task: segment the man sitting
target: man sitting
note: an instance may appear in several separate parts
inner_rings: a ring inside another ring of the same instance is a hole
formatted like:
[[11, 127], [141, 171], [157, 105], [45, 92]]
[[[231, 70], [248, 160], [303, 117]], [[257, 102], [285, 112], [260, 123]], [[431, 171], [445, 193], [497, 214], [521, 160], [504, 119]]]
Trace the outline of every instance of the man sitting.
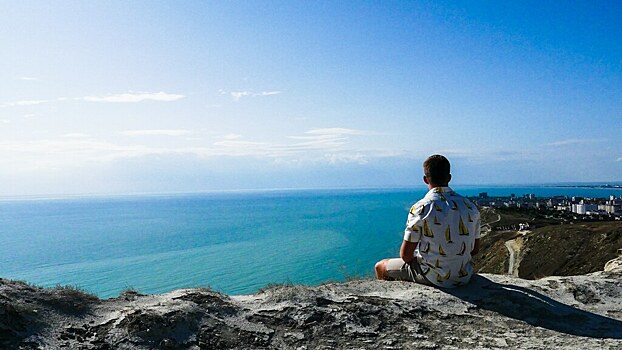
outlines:
[[377, 279], [414, 281], [419, 283], [446, 288], [451, 288], [468, 283], [473, 272], [471, 257], [479, 251], [480, 223], [480, 215], [478, 209], [472, 202], [453, 191], [448, 185], [451, 179], [449, 162], [443, 155], [432, 155], [426, 159], [423, 165], [424, 171], [423, 181], [428, 185], [429, 191], [423, 198], [412, 206], [409, 213], [399, 258], [387, 259], [378, 262], [375, 266]]

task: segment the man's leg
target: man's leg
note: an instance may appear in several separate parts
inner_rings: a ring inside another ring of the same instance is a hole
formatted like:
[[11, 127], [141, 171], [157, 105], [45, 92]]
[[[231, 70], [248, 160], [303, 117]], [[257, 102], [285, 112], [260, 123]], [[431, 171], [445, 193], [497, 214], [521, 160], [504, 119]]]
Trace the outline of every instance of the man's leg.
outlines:
[[389, 259], [384, 259], [376, 263], [375, 267], [375, 271], [376, 277], [378, 280], [385, 280], [385, 273], [386, 269], [385, 264]]
[[410, 281], [420, 283], [420, 284], [431, 285], [431, 284], [425, 277], [422, 271], [419, 263], [417, 259], [414, 260], [409, 263], [404, 262], [401, 258], [394, 258], [392, 259], [385, 259], [378, 262], [375, 267], [376, 275], [377, 279], [384, 280], [391, 280]]
[[409, 265], [400, 258], [395, 258], [391, 259], [385, 259], [378, 262], [375, 267], [376, 273], [376, 277], [381, 280], [392, 280], [413, 281], [412, 276]]

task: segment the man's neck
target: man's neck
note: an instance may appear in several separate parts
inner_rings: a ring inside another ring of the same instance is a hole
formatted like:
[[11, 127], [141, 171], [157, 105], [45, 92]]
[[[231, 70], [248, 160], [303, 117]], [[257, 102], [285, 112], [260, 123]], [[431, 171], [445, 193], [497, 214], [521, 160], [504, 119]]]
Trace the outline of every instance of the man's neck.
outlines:
[[442, 185], [432, 184], [428, 184], [429, 191], [430, 190], [434, 189], [432, 188], [443, 187], [449, 187], [448, 184], [449, 183], [447, 183]]

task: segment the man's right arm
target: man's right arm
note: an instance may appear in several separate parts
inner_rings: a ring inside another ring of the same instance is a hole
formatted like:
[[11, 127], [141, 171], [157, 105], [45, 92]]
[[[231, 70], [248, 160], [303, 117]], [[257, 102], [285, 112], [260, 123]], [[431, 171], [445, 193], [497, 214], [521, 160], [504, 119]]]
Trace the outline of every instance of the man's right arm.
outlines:
[[400, 256], [404, 262], [409, 263], [414, 259], [414, 253], [417, 247], [418, 243], [419, 242], [412, 242], [405, 240], [404, 240], [401, 247], [400, 252]]
[[476, 239], [475, 239], [473, 248], [471, 252], [471, 256], [478, 254], [480, 247], [480, 239], [478, 238]]

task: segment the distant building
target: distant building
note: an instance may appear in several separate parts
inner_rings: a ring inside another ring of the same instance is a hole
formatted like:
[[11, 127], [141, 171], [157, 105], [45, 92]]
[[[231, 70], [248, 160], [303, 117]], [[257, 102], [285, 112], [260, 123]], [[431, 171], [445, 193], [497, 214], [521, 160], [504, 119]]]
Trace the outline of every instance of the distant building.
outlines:
[[488, 198], [488, 193], [486, 192], [483, 192], [479, 193], [479, 198]]
[[586, 204], [583, 200], [578, 204], [572, 204], [572, 212], [577, 214], [586, 215], [588, 211], [589, 212], [594, 212], [598, 211], [598, 205], [596, 204]]

